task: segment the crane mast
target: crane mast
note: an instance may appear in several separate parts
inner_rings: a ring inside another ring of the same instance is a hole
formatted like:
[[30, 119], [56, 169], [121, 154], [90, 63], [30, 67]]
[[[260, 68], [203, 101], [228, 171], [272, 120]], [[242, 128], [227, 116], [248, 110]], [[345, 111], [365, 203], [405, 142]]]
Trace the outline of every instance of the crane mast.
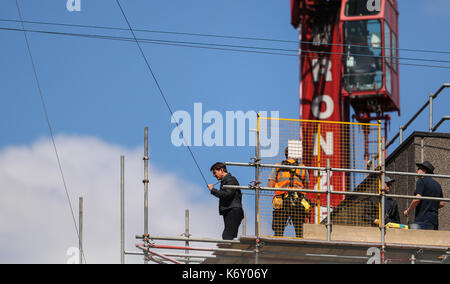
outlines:
[[[384, 121], [387, 135], [387, 124], [390, 120], [390, 112], [400, 112], [398, 53], [398, 13], [396, 0], [291, 0], [291, 24], [299, 31], [300, 49], [299, 85], [300, 119], [311, 120], [349, 122], [353, 120], [362, 123]], [[316, 166], [324, 166], [328, 156], [332, 162], [331, 167], [340, 168], [349, 168], [351, 161], [351, 140], [345, 137], [346, 130], [343, 125], [340, 129], [320, 130], [300, 129], [300, 137], [305, 141], [318, 141], [329, 148], [326, 150], [319, 146], [322, 158], [320, 161], [315, 157], [317, 150], [305, 146], [303, 155]], [[362, 126], [365, 148], [364, 158], [369, 166], [371, 158], [369, 144], [370, 128]], [[344, 173], [336, 173], [330, 182], [340, 188], [348, 187], [348, 176]], [[343, 196], [337, 196], [331, 201], [335, 207], [342, 201]]]

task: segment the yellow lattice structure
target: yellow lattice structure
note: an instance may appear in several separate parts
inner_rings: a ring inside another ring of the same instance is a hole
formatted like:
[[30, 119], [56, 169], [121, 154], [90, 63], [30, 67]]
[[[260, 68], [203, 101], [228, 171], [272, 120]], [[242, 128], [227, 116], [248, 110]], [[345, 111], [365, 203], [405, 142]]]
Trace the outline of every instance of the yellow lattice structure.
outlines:
[[[277, 188], [282, 185], [279, 191], [262, 191], [260, 195], [259, 210], [259, 231], [261, 236], [272, 236], [294, 238], [301, 238], [303, 223], [321, 224], [327, 221], [327, 194], [310, 192], [315, 191], [353, 192], [380, 193], [381, 187], [380, 176], [375, 174], [350, 172], [353, 170], [376, 170], [379, 166], [381, 147], [381, 124], [371, 124], [271, 118], [258, 117], [258, 130], [260, 141], [260, 163], [268, 165], [283, 164], [290, 166], [325, 168], [328, 164], [332, 169], [327, 177], [326, 171], [314, 169], [289, 169], [261, 167], [259, 174], [262, 187]], [[336, 194], [330, 194], [330, 219], [332, 224], [363, 226], [374, 226], [374, 219], [380, 219], [380, 200], [376, 197]], [[283, 188], [302, 189], [309, 192], [283, 192]], [[271, 144], [265, 143], [270, 140]], [[328, 189], [328, 179], [330, 184]], [[303, 183], [303, 187], [298, 186]], [[287, 181], [283, 184], [282, 180]]]

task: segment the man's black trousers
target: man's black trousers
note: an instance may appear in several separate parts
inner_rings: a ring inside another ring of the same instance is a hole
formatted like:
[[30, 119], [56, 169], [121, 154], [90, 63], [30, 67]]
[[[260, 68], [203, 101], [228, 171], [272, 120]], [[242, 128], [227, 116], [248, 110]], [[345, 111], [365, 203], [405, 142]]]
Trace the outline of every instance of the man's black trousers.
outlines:
[[237, 237], [239, 227], [244, 216], [244, 213], [242, 208], [230, 208], [221, 212], [223, 216], [224, 222], [224, 230], [222, 236], [223, 240], [231, 240]]

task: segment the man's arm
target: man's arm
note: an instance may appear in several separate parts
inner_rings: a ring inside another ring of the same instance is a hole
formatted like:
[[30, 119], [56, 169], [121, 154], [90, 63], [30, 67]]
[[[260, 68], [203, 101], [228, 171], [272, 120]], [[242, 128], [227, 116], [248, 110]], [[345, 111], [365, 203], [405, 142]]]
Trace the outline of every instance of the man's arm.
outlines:
[[[211, 194], [219, 198], [223, 198], [226, 199], [234, 197], [235, 189], [231, 189], [223, 188], [220, 190], [218, 190], [214, 188], [211, 189]], [[240, 185], [235, 177], [230, 177], [223, 181], [222, 185], [224, 186], [227, 185]]]
[[[408, 209], [404, 211], [404, 216], [408, 216], [411, 211], [415, 209], [420, 202], [420, 199], [414, 199], [411, 203]], [[416, 194], [416, 197], [423, 197], [419, 194]]]
[[269, 175], [268, 182], [268, 187], [275, 187], [277, 175], [277, 173], [276, 169], [273, 169], [270, 176]]
[[[445, 203], [444, 201], [440, 201], [439, 205], [439, 209], [444, 208], [445, 204]], [[443, 195], [442, 188], [440, 188], [439, 197], [441, 198], [445, 197]]]
[[[414, 193], [416, 197], [422, 197], [422, 195], [425, 189], [425, 185], [423, 179], [419, 179], [416, 183], [416, 188]], [[411, 211], [415, 209], [420, 202], [420, 199], [414, 199], [411, 203], [408, 209], [404, 211], [404, 216], [408, 216]]]

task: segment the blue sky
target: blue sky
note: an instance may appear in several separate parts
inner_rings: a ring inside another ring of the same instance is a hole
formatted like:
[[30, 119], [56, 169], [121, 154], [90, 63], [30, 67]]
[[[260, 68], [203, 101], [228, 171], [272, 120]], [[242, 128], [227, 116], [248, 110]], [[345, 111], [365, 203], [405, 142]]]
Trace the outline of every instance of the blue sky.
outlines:
[[[140, 145], [142, 139], [143, 127], [148, 125], [150, 129], [153, 162], [184, 173], [195, 180], [198, 176], [186, 149], [171, 147], [170, 134], [174, 127], [170, 122], [170, 116], [135, 44], [127, 42], [122, 42], [41, 35], [29, 35], [50, 117], [55, 133], [67, 133], [83, 135], [94, 135], [112, 143], [128, 146]], [[173, 110], [185, 110], [192, 113], [194, 102], [202, 102], [204, 112], [210, 110], [224, 111], [277, 110], [287, 117], [298, 117], [298, 62], [296, 58], [155, 45], [146, 44], [144, 49]], [[272, 1], [262, 4], [258, 1], [241, 2], [195, 1], [189, 4], [184, 1], [132, 1], [123, 5], [134, 27], [160, 30], [277, 38], [295, 40], [298, 34], [289, 24], [289, 5]], [[22, 34], [15, 32], [2, 32], [0, 36], [8, 44], [2, 46], [2, 65], [9, 68], [1, 70], [4, 83], [1, 91], [7, 96], [2, 113], [2, 129], [6, 134], [0, 145], [22, 144], [48, 134], [31, 68]], [[21, 1], [24, 19], [29, 20], [127, 27], [114, 1], [95, 1], [84, 0], [81, 12], [68, 12], [64, 3], [59, 5], [52, 1]], [[237, 160], [248, 159], [248, 149], [223, 148], [217, 149], [198, 147], [194, 151], [207, 172], [212, 162], [226, 158]], [[14, 1], [4, 1], [0, 17], [18, 19]], [[190, 38], [171, 37], [172, 40], [199, 40]], [[280, 101], [280, 96], [293, 97], [288, 101]], [[147, 37], [164, 38], [159, 35], [140, 34]], [[128, 32], [121, 32], [121, 36], [129, 36]], [[296, 44], [290, 44], [289, 48], [296, 49]]]
[[[110, 142], [126, 146], [135, 146], [141, 144], [143, 127], [148, 125], [150, 129], [153, 162], [183, 172], [195, 181], [198, 177], [186, 149], [173, 147], [170, 142], [170, 134], [174, 127], [170, 122], [170, 116], [134, 43], [36, 34], [29, 34], [31, 47], [37, 66], [50, 117], [55, 133], [93, 135]], [[283, 117], [298, 118], [298, 58], [145, 44], [144, 49], [173, 110], [184, 110], [193, 114], [193, 103], [202, 102], [204, 112], [210, 110], [224, 111], [275, 110]], [[290, 26], [289, 1], [125, 1], [123, 5], [133, 27], [146, 29], [296, 40], [297, 32]], [[3, 96], [0, 125], [3, 133], [0, 146], [27, 143], [48, 134], [23, 37], [20, 32], [0, 31], [2, 76], [1, 92]], [[446, 1], [427, 3], [423, 1], [400, 1], [400, 48], [447, 50], [449, 38], [443, 35], [441, 28], [448, 26], [449, 20], [441, 11], [449, 6]], [[24, 20], [122, 27], [126, 28], [126, 24], [114, 1], [82, 1], [82, 12], [68, 12], [64, 1], [31, 1], [21, 0], [21, 4]], [[401, 118], [393, 114], [391, 137], [425, 100], [430, 92], [434, 92], [442, 83], [450, 81], [448, 69], [427, 68], [401, 65]], [[217, 160], [246, 160], [251, 149], [230, 147], [195, 147], [195, 152], [201, 164], [206, 166]], [[217, 39], [210, 39], [138, 33], [142, 37], [175, 40], [219, 42]], [[2, 1], [1, 18], [18, 19], [14, 0]], [[400, 57], [449, 59], [448, 55], [412, 53], [402, 51]], [[446, 113], [444, 108], [436, 107], [435, 122]], [[27, 28], [56, 30], [54, 27], [27, 24]], [[417, 129], [427, 129], [426, 114], [417, 125]], [[63, 28], [56, 31], [91, 32], [85, 29]], [[225, 44], [255, 45], [255, 42], [229, 41]], [[276, 47], [296, 49], [297, 45], [276, 43]], [[113, 31], [106, 33], [129, 37], [129, 33]], [[437, 103], [444, 106], [447, 95], [442, 95]], [[8, 27], [19, 27], [19, 24], [1, 23]], [[445, 124], [440, 130], [449, 129]], [[95, 33], [105, 33], [101, 29]]]
[[[143, 149], [143, 127], [150, 126], [150, 161], [161, 172], [173, 173], [183, 182], [203, 187], [203, 182], [186, 148], [173, 146], [169, 137], [175, 127], [135, 43], [41, 34], [29, 34], [30, 41], [49, 115], [55, 134], [82, 137], [93, 137], [121, 149]], [[223, 114], [227, 111], [279, 111], [281, 117], [297, 119], [299, 107], [298, 93], [299, 59], [295, 57], [234, 52], [161, 45], [143, 44], [144, 51], [173, 110], [183, 110], [193, 114], [194, 103], [202, 103], [204, 112], [214, 110]], [[207, 0], [183, 1], [167, 1], [121, 0], [122, 4], [133, 27], [143, 29], [250, 37], [272, 38], [293, 41], [298, 40], [298, 33], [290, 24], [290, 1], [270, 0], [266, 1], [246, 0], [215, 1]], [[49, 139], [49, 134], [22, 32], [0, 31], [0, 92], [2, 99], [0, 106], [0, 150], [32, 145], [41, 139]], [[447, 29], [450, 25], [450, 4], [444, 0], [436, 1], [400, 0], [400, 48], [450, 51], [450, 40]], [[65, 0], [20, 0], [20, 4], [24, 20], [101, 26], [128, 27], [114, 0], [81, 0], [82, 11], [78, 12], [67, 12]], [[442, 69], [400, 65], [401, 101], [402, 116], [393, 115], [388, 140], [397, 133], [398, 127], [407, 121], [442, 83], [450, 82], [450, 69]], [[203, 147], [192, 148], [209, 182], [215, 182], [209, 171], [210, 165], [217, 161], [248, 161], [254, 152], [252, 147]], [[184, 41], [195, 41], [237, 45], [267, 46], [276, 48], [297, 49], [297, 43], [277, 43], [145, 33], [137, 33], [138, 37]], [[25, 28], [69, 32], [105, 34], [130, 37], [127, 31], [111, 31], [26, 24]], [[436, 101], [434, 124], [444, 115], [449, 115], [450, 95], [447, 89]], [[3, 0], [0, 4], [0, 18], [18, 20], [15, 0]], [[434, 54], [400, 51], [400, 57], [406, 57], [450, 60], [450, 54]], [[241, 184], [247, 184], [252, 178], [253, 170], [236, 168], [230, 171], [240, 178]], [[428, 129], [428, 115], [426, 111], [408, 131]], [[205, 189], [205, 196], [196, 192], [195, 198], [210, 205], [216, 202]], [[0, 27], [20, 28], [20, 24], [0, 21]], [[450, 122], [440, 127], [441, 132], [450, 132]], [[70, 164], [65, 155], [61, 153], [62, 165]], [[72, 189], [73, 180], [69, 180], [69, 189]]]

